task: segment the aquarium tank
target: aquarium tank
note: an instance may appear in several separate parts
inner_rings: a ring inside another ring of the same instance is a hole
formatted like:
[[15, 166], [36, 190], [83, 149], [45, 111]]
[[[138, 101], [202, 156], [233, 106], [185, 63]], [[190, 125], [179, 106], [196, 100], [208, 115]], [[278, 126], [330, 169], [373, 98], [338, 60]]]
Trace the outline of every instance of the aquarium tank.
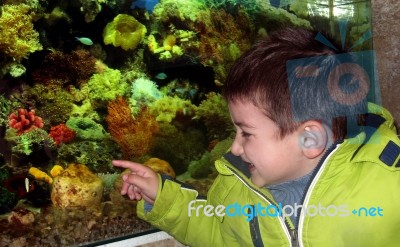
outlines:
[[[120, 195], [122, 169], [111, 166], [112, 159], [124, 159], [143, 163], [158, 172], [167, 174], [198, 189], [204, 195], [216, 176], [213, 162], [229, 149], [234, 133], [226, 103], [221, 95], [221, 88], [233, 62], [257, 40], [282, 27], [291, 26], [318, 30], [325, 35], [329, 35], [356, 52], [372, 52], [371, 5], [369, 0], [97, 0], [3, 0], [0, 4], [0, 230], [0, 246], [82, 246], [138, 236], [155, 230], [147, 223], [136, 217], [136, 202]], [[366, 65], [373, 66], [373, 61], [366, 61]]]

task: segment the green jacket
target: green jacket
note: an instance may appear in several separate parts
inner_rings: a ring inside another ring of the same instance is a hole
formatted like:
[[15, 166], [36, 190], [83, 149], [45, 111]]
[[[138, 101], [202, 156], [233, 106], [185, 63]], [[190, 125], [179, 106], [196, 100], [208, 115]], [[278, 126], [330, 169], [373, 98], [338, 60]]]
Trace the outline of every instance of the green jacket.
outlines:
[[[400, 246], [400, 142], [396, 134], [392, 117], [387, 111], [374, 105], [371, 111], [379, 115], [371, 114], [368, 119], [369, 125], [363, 133], [332, 146], [325, 154], [316, 170], [305, 196], [300, 216], [298, 229], [294, 229], [289, 217], [282, 218], [276, 209], [280, 207], [267, 189], [254, 186], [247, 176], [246, 167], [242, 166], [239, 158], [229, 153], [215, 163], [219, 174], [208, 193], [207, 199], [199, 198], [197, 192], [178, 182], [160, 177], [159, 190], [154, 206], [148, 213], [144, 209], [144, 201], [139, 202], [137, 210], [139, 217], [149, 222], [156, 227], [167, 232], [181, 242], [190, 246], [303, 246], [322, 247], [345, 246], [356, 247], [377, 246], [381, 247]], [[225, 205], [229, 213], [223, 214], [225, 208], [217, 205]], [[252, 210], [258, 214], [251, 214]]]

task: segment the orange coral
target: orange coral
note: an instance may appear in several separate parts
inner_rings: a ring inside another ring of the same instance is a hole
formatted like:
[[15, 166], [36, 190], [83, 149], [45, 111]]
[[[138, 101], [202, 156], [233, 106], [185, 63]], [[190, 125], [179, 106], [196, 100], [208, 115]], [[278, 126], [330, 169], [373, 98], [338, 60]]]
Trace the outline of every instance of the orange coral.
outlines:
[[33, 22], [34, 12], [30, 11], [30, 7], [25, 4], [21, 4], [17, 5], [6, 5], [2, 6], [2, 15], [0, 15], [0, 52], [5, 54], [14, 60], [18, 62], [25, 58], [27, 58], [29, 54], [38, 50], [42, 50], [42, 46], [39, 42], [39, 36], [38, 32], [34, 30]]
[[130, 159], [143, 156], [150, 150], [154, 134], [158, 132], [159, 128], [158, 124], [155, 119], [150, 113], [148, 107], [143, 107], [136, 119], [133, 119], [128, 103], [123, 97], [118, 97], [117, 99], [109, 102], [108, 107], [108, 114], [106, 118], [109, 132], [120, 147], [125, 159]]

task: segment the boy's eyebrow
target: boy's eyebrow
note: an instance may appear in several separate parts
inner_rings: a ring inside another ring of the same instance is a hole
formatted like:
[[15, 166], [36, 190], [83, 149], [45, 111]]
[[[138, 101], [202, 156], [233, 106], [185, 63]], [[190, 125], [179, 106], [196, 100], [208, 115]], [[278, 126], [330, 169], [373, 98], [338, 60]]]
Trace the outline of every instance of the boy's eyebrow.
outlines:
[[241, 127], [254, 128], [254, 126], [252, 126], [244, 122], [234, 122], [235, 125]]

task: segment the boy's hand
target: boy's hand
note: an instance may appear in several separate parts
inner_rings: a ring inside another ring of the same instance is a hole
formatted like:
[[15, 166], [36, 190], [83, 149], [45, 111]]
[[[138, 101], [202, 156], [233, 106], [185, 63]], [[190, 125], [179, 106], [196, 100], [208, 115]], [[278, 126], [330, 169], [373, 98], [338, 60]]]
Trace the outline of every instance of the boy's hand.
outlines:
[[130, 169], [132, 173], [123, 175], [123, 183], [121, 191], [121, 195], [128, 195], [131, 200], [140, 200], [143, 198], [147, 203], [154, 204], [158, 189], [158, 176], [152, 169], [141, 164], [129, 161], [119, 160], [113, 160], [112, 163], [115, 166]]

